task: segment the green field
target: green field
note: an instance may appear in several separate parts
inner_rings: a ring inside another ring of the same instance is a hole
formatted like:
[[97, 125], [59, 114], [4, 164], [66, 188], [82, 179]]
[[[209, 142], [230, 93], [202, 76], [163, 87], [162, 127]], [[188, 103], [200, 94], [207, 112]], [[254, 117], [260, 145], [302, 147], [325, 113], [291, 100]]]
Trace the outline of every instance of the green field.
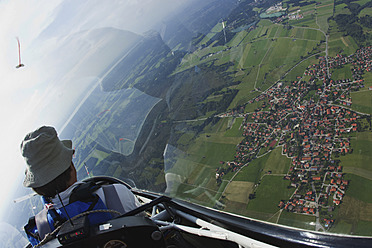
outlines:
[[276, 34], [279, 27], [278, 25], [274, 25], [276, 26], [272, 26], [270, 31], [269, 34], [268, 38], [272, 38], [276, 37]]
[[[238, 131], [240, 119], [239, 118], [229, 131], [230, 137], [224, 137], [225, 130], [228, 120], [226, 119], [221, 121], [222, 131], [214, 130], [217, 132], [198, 137], [194, 142], [196, 143], [186, 152], [180, 152], [173, 158], [169, 161], [164, 161], [175, 164], [167, 172], [181, 177], [179, 178], [188, 178], [188, 184], [195, 185], [208, 184], [210, 178], [213, 178], [215, 174], [215, 169], [222, 165], [219, 161], [231, 161], [236, 151], [236, 145], [243, 138], [238, 135]], [[184, 142], [190, 141], [194, 137], [187, 135], [183, 135], [181, 141]], [[215, 182], [211, 184], [215, 188], [216, 184], [215, 180], [211, 180]], [[204, 182], [207, 177], [208, 181]]]
[[[338, 233], [353, 234], [366, 235], [370, 236], [372, 233], [372, 203], [367, 203], [351, 196], [345, 196], [342, 203], [339, 208], [336, 212], [336, 221], [334, 225], [330, 230], [331, 232]], [[358, 179], [357, 177], [353, 179]], [[350, 188], [352, 187], [350, 184]]]
[[355, 92], [351, 94], [353, 102], [352, 109], [355, 109], [353, 110], [368, 114], [372, 114], [372, 91], [365, 87], [366, 89], [362, 92]]
[[[305, 55], [312, 50], [312, 48], [316, 46], [316, 42], [312, 41], [283, 38], [279, 40], [273, 44], [273, 48], [268, 54], [268, 55], [263, 62], [267, 63], [269, 68], [276, 68], [282, 65], [293, 65], [301, 60], [301, 56]], [[287, 48], [289, 46], [291, 47], [291, 51], [289, 54]]]
[[357, 133], [356, 136], [351, 138], [351, 146], [353, 149], [353, 153], [345, 156], [340, 156], [341, 163], [344, 168], [347, 169], [347, 167], [354, 168], [359, 168], [368, 171], [372, 172], [372, 164], [368, 161], [372, 161], [372, 132], [363, 132], [361, 133]]
[[232, 40], [227, 43], [226, 45], [231, 47], [235, 47], [239, 45], [245, 38], [248, 34], [248, 32], [244, 30], [240, 32], [235, 35]]
[[195, 133], [193, 132], [185, 132], [177, 141], [178, 145], [181, 146], [185, 146], [189, 144], [195, 136]]
[[334, 80], [352, 79], [351, 65], [346, 65], [339, 69], [334, 69], [332, 72], [332, 76], [330, 77]]
[[197, 142], [194, 147], [187, 152], [190, 154], [189, 160], [211, 166], [216, 166], [221, 161], [227, 161], [232, 160], [235, 153], [236, 145], [232, 144], [217, 143], [211, 142], [201, 142]]
[[325, 40], [324, 34], [321, 32], [317, 30], [311, 29], [304, 29], [304, 32], [303, 39], [313, 40], [314, 41]]
[[336, 56], [336, 55], [341, 53], [350, 54], [354, 53], [357, 49], [358, 47], [353, 39], [349, 36], [343, 36], [337, 37], [331, 36], [332, 39], [329, 42], [329, 54], [332, 56]]
[[296, 81], [298, 80], [297, 76], [302, 76], [309, 64], [314, 64], [318, 62], [318, 58], [317, 60], [314, 55], [306, 59], [299, 64], [288, 73], [283, 79], [285, 81], [291, 82], [292, 81]]
[[307, 229], [311, 230], [314, 229], [315, 225], [314, 225], [316, 220], [314, 216], [310, 216], [301, 214], [297, 214], [285, 211], [282, 211], [278, 224], [295, 227], [303, 229]]
[[255, 81], [257, 76], [258, 71], [258, 67], [254, 67], [249, 71], [248, 75], [246, 75], [241, 79], [242, 83], [234, 87], [234, 88], [239, 90], [239, 92], [230, 105], [229, 108], [232, 108], [238, 105], [242, 105], [249, 101], [251, 99], [260, 94], [260, 93], [256, 91], [252, 91], [254, 90]]
[[287, 157], [282, 155], [282, 147], [277, 147], [268, 154], [268, 158], [264, 167], [264, 173], [270, 171], [274, 174], [283, 174], [287, 173], [291, 162], [291, 159], [287, 158]]
[[348, 195], [358, 200], [362, 201], [366, 203], [372, 203], [372, 195], [369, 190], [370, 189], [372, 188], [372, 179], [367, 179], [361, 176], [354, 175], [347, 173], [345, 177], [346, 180], [350, 180], [350, 185], [348, 189]]
[[372, 72], [367, 72], [363, 75], [364, 81], [365, 79], [364, 83], [366, 88], [367, 89], [372, 86]]
[[229, 137], [242, 137], [243, 131], [244, 130], [240, 128], [242, 124], [243, 120], [243, 118], [235, 118], [228, 121], [233, 122], [232, 126], [225, 132], [224, 136]]
[[349, 234], [351, 230], [353, 225], [349, 222], [344, 220], [337, 220], [334, 224], [330, 230], [330, 232], [337, 233], [345, 234]]
[[357, 223], [357, 227], [355, 229], [355, 233], [356, 233], [363, 236], [372, 236], [372, 230], [371, 225], [372, 227], [372, 221], [365, 221], [361, 220]]
[[[313, 41], [303, 40], [299, 40], [287, 38], [278, 38], [276, 42], [273, 42], [272, 48], [270, 49], [262, 62], [256, 85], [262, 89], [266, 89], [279, 79], [299, 62], [310, 52], [316, 47], [317, 42]], [[287, 49], [288, 46], [291, 46], [291, 52], [289, 53]]]
[[265, 157], [258, 159], [256, 159], [252, 161], [239, 172], [234, 179], [234, 180], [239, 181], [246, 181], [253, 182], [257, 183], [261, 177], [261, 173], [263, 169], [268, 158], [268, 156], [265, 156]]
[[322, 1], [321, 4], [316, 7], [317, 11], [317, 16], [316, 18], [317, 24], [322, 31], [327, 32], [329, 26], [328, 23], [328, 18], [333, 16], [333, 5], [334, 1], [328, 0], [325, 1]]
[[268, 175], [263, 178], [259, 186], [256, 191], [256, 199], [249, 201], [248, 210], [273, 214], [275, 214], [279, 209], [277, 206], [281, 199], [287, 199], [294, 193], [294, 188], [287, 189], [288, 181], [284, 180], [282, 176], [274, 176]]
[[[232, 109], [240, 105], [245, 107], [245, 113], [252, 113], [264, 103], [269, 104], [268, 100], [246, 104], [250, 100], [256, 97], [278, 81], [283, 81], [286, 86], [292, 81], [310, 81], [311, 75], [303, 76], [308, 65], [319, 63], [318, 56], [326, 55], [326, 32], [328, 36], [328, 55], [333, 57], [339, 54], [350, 55], [356, 52], [358, 45], [352, 37], [340, 32], [336, 23], [331, 17], [338, 14], [351, 14], [346, 4], [336, 4], [334, 13], [334, 1], [327, 0], [300, 7], [292, 2], [289, 12], [300, 9], [303, 19], [274, 23], [267, 19], [259, 21], [254, 29], [239, 31], [225, 46], [201, 46], [222, 29], [221, 22], [215, 25], [193, 53], [186, 54], [176, 72], [191, 68], [202, 63], [223, 66], [229, 63], [226, 70], [234, 83], [227, 88], [238, 90], [237, 94], [230, 104], [228, 109]], [[216, 123], [207, 125], [202, 132], [194, 131], [190, 134], [183, 134], [179, 130], [180, 137], [177, 142], [184, 151], [169, 172], [181, 177], [177, 194], [184, 198], [209, 206], [214, 206], [218, 200], [224, 205], [223, 210], [284, 225], [314, 230], [315, 217], [281, 211], [277, 206], [280, 200], [289, 199], [296, 188], [289, 187], [290, 182], [282, 178], [288, 172], [292, 160], [282, 155], [282, 147], [277, 147], [268, 153], [269, 148], [262, 148], [258, 155], [237, 173], [231, 171], [224, 175], [219, 185], [216, 184], [215, 172], [218, 167], [224, 167], [222, 161], [232, 161], [236, 152], [236, 148], [242, 139], [243, 130], [239, 130], [244, 118], [227, 117], [220, 120]], [[350, 183], [342, 203], [332, 213], [337, 221], [329, 231], [343, 233], [356, 233], [364, 235], [371, 235], [372, 207], [372, 198], [368, 191], [372, 186], [372, 143], [372, 132], [350, 134], [352, 153], [344, 156], [339, 156], [345, 177]], [[372, 84], [372, 72], [363, 74], [366, 86], [358, 92], [351, 93], [353, 103], [351, 109], [372, 115], [372, 91], [367, 90]], [[352, 64], [331, 70], [333, 80], [352, 79]], [[203, 99], [204, 104], [223, 100], [223, 95], [210, 95]], [[304, 94], [302, 100], [319, 99], [315, 89], [311, 89]], [[247, 199], [250, 193], [255, 193], [255, 199]], [[203, 122], [197, 122], [188, 126], [196, 127]], [[317, 86], [321, 86], [322, 82], [318, 79]], [[366, 15], [365, 11], [359, 15]]]
[[282, 148], [280, 146], [273, 150], [273, 151], [261, 158], [253, 160], [238, 173], [234, 179], [238, 181], [248, 181], [257, 183], [261, 177], [263, 175], [269, 171], [273, 174], [283, 174], [287, 173], [290, 163], [290, 159], [287, 159], [285, 156], [281, 155]]
[[247, 44], [244, 50], [241, 63], [239, 63], [243, 65], [243, 68], [251, 67], [252, 66], [256, 66], [260, 64], [271, 44], [272, 43], [267, 40], [267, 39], [265, 40], [260, 40], [251, 44]]

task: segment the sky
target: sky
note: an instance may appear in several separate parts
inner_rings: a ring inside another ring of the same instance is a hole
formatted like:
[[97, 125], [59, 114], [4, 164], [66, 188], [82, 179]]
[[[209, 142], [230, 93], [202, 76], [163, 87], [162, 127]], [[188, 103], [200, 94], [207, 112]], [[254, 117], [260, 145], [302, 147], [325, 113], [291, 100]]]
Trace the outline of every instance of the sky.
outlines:
[[[0, 130], [2, 130], [0, 146], [2, 157], [0, 165], [0, 199], [7, 199], [0, 206], [0, 218], [4, 208], [4, 204], [12, 200], [12, 190], [16, 189], [15, 184], [21, 184], [18, 176], [24, 174], [25, 164], [19, 149], [20, 144], [25, 135], [42, 125], [60, 126], [63, 118], [72, 110], [72, 105], [91, 85], [96, 84], [99, 80], [98, 76], [101, 70], [111, 63], [112, 58], [123, 49], [122, 42], [117, 42], [117, 35], [112, 32], [112, 36], [107, 36], [97, 32], [90, 31], [108, 27], [118, 30], [127, 30], [141, 35], [155, 26], [166, 16], [174, 13], [183, 7], [187, 0], [112, 0], [108, 1], [90, 0], [53, 0], [0, 0], [0, 113], [2, 117]], [[14, 68], [18, 63], [18, 50], [16, 38], [18, 36], [21, 44], [21, 56], [24, 67], [18, 69]], [[104, 59], [96, 59], [100, 51]], [[110, 50], [103, 55], [102, 51], [107, 51], [108, 46]]]

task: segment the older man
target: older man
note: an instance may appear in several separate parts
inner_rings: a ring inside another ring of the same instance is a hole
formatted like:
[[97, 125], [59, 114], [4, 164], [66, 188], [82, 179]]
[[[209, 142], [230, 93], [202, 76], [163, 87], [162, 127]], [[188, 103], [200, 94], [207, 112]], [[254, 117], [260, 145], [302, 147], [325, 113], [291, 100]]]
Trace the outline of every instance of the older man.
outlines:
[[[80, 212], [93, 209], [101, 209], [108, 208], [115, 205], [115, 209], [122, 213], [128, 212], [140, 205], [137, 199], [128, 188], [120, 184], [113, 184], [110, 190], [97, 185], [89, 184], [77, 181], [77, 175], [75, 167], [72, 161], [74, 152], [71, 140], [60, 140], [55, 129], [52, 127], [44, 126], [26, 135], [21, 144], [21, 152], [26, 162], [26, 175], [23, 183], [25, 187], [30, 187], [38, 194], [42, 196], [42, 200], [46, 207], [44, 211], [40, 212], [35, 218], [31, 218], [25, 228], [28, 237], [32, 245], [36, 245], [49, 232], [55, 228], [68, 218], [72, 217]], [[112, 217], [106, 213], [101, 215], [95, 214], [90, 219], [91, 224], [103, 222]]]

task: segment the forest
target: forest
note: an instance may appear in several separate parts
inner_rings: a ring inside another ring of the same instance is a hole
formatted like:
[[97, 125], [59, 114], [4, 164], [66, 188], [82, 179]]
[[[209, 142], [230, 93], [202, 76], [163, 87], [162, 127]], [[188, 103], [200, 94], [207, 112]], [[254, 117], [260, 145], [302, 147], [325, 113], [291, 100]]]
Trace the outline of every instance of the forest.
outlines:
[[352, 2], [349, 0], [345, 0], [341, 2], [337, 2], [337, 4], [342, 4], [342, 3], [346, 4], [346, 8], [350, 11], [350, 14], [339, 14], [334, 17], [334, 19], [338, 25], [338, 29], [346, 35], [350, 35], [352, 37], [361, 45], [365, 45], [367, 46], [371, 44], [370, 39], [371, 41], [371, 35], [364, 30], [363, 27], [368, 28], [372, 28], [372, 18], [368, 15], [361, 17], [357, 17], [364, 8], [372, 7], [372, 2], [370, 1], [363, 5], [356, 3]]

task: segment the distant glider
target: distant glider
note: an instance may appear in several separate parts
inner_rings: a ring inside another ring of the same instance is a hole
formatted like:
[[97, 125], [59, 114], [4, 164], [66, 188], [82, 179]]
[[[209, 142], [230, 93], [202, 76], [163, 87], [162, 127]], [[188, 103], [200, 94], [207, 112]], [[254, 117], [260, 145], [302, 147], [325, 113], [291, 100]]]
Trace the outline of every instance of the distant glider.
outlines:
[[20, 197], [12, 201], [15, 203], [17, 203], [22, 202], [31, 198], [37, 195], [37, 193], [33, 192], [33, 193]]
[[18, 45], [18, 49], [19, 63], [16, 67], [17, 69], [21, 67], [24, 67], [24, 64], [21, 63], [21, 57], [20, 46], [20, 42], [18, 37], [16, 37]]
[[84, 164], [88, 177], [91, 177], [90, 172], [89, 174], [88, 168], [85, 162]]

